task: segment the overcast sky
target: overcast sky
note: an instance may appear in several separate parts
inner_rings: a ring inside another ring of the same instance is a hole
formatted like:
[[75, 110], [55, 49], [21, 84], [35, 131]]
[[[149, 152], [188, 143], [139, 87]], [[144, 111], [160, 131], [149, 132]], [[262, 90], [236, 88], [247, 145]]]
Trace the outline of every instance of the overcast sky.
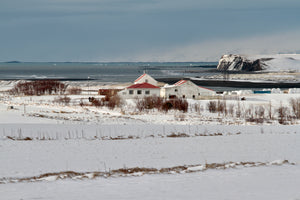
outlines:
[[222, 54], [234, 53], [247, 54], [300, 53], [300, 0], [295, 0], [0, 0], [0, 61], [18, 60], [23, 61], [218, 61]]

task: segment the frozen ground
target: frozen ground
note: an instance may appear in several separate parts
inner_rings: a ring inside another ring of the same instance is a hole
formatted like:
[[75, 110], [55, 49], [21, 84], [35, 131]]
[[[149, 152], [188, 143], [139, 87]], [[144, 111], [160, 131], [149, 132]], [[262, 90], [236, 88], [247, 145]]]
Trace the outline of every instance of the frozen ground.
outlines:
[[[89, 106], [79, 107], [78, 103], [82, 98], [87, 104], [87, 95], [70, 96], [72, 100], [69, 105], [62, 105], [52, 102], [57, 96], [11, 97], [0, 92], [0, 198], [6, 199], [160, 199], [300, 199], [299, 185], [300, 175], [300, 127], [298, 119], [287, 125], [281, 125], [276, 118], [276, 110], [280, 105], [289, 106], [290, 98], [300, 98], [299, 94], [283, 94], [256, 95], [245, 92], [230, 96], [226, 105], [239, 103], [242, 111], [255, 106], [272, 106], [274, 118], [260, 123], [251, 122], [233, 115], [207, 112], [206, 106], [209, 100], [190, 101], [191, 105], [199, 105], [200, 110], [190, 109], [185, 113], [172, 111], [168, 113], [153, 111], [138, 113], [134, 106], [134, 101], [130, 101], [121, 109], [96, 108]], [[113, 177], [94, 177], [90, 174], [130, 168], [173, 168], [179, 167], [188, 169], [174, 172], [170, 169], [169, 173], [138, 173]], [[80, 179], [73, 177], [62, 179], [52, 176], [35, 181], [35, 177], [51, 173], [61, 173], [69, 171], [86, 174], [86, 178]], [[203, 170], [203, 166], [214, 164], [229, 164], [229, 168], [218, 168]], [[248, 164], [237, 167], [240, 162], [254, 162], [253, 166]], [[246, 101], [236, 101], [241, 97], [245, 97]], [[288, 159], [288, 163], [281, 162]]]
[[300, 164], [299, 151], [300, 153], [300, 134], [291, 133], [293, 134], [256, 134], [250, 135], [244, 134], [228, 136], [195, 137], [183, 138], [154, 138], [131, 140], [80, 140], [42, 141], [16, 141], [6, 140], [1, 142], [1, 164], [0, 169], [1, 177], [21, 177], [34, 176], [46, 173], [65, 171], [85, 172], [92, 171], [104, 171], [110, 169], [118, 169], [125, 166], [130, 168], [135, 167], [152, 167], [156, 168], [171, 167], [185, 165], [195, 165], [209, 163], [238, 162], [269, 162], [280, 159], [288, 160], [293, 163]]

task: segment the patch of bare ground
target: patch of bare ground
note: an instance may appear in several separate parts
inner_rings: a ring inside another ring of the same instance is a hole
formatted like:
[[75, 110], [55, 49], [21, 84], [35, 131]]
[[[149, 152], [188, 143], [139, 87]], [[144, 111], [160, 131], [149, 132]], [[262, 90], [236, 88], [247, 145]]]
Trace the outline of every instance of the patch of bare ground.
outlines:
[[141, 176], [147, 174], [182, 174], [187, 173], [202, 172], [208, 170], [222, 170], [236, 168], [256, 167], [267, 166], [272, 166], [291, 165], [295, 165], [295, 163], [290, 162], [287, 160], [277, 160], [270, 162], [235, 162], [213, 163], [209, 163], [194, 165], [187, 165], [170, 167], [158, 169], [156, 168], [146, 168], [142, 167], [126, 168], [126, 167], [118, 169], [106, 171], [83, 172], [67, 171], [58, 172], [41, 174], [42, 175], [36, 176], [19, 178], [13, 177], [8, 177], [0, 178], [0, 184], [14, 183], [27, 182], [52, 181], [66, 179], [81, 180], [98, 178], [99, 177], [105, 178], [112, 177], [118, 177]]
[[191, 136], [185, 133], [172, 133], [169, 135], [166, 136], [169, 137], [189, 137]]
[[74, 139], [93, 140], [132, 140], [146, 138], [177, 138], [196, 137], [217, 136], [223, 136], [240, 135], [241, 133], [242, 132], [232, 133], [222, 133], [218, 132], [214, 133], [198, 133], [192, 134], [182, 133], [178, 132], [178, 133], [174, 132], [170, 134], [166, 135], [160, 134], [153, 135], [155, 134], [147, 135], [142, 137], [140, 136], [132, 135], [124, 136], [126, 135], [112, 136], [100, 136], [96, 135], [92, 137], [87, 137], [83, 135], [79, 135], [73, 136], [72, 134], [68, 133], [68, 135], [66, 135], [59, 137], [58, 134], [54, 135], [50, 135], [46, 133], [44, 134], [42, 133], [37, 137], [22, 136], [21, 130], [18, 135], [19, 136], [5, 136], [4, 138], [9, 140], [18, 141], [43, 141], [48, 140], [46, 141], [57, 140], [70, 140]]
[[[41, 118], [58, 120], [69, 121], [73, 121], [78, 122], [78, 121], [82, 122], [87, 121], [91, 121], [95, 118], [91, 117], [82, 117], [69, 115], [67, 116], [57, 116], [49, 115], [38, 113], [29, 113], [25, 116], [32, 117]], [[144, 123], [148, 122], [146, 120], [138, 119], [128, 116], [106, 116], [105, 119], [109, 119], [118, 120], [118, 119], [125, 120], [131, 120], [138, 121]], [[62, 111], [58, 112], [54, 111], [53, 113], [58, 114], [72, 114], [72, 112], [68, 112]]]

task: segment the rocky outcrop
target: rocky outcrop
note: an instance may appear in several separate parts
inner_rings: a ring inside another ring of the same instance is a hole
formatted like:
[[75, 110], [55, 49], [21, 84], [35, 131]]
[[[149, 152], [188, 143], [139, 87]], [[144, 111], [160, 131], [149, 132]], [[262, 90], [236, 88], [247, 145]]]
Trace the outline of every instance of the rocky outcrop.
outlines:
[[265, 65], [261, 59], [251, 60], [250, 60], [245, 57], [240, 55], [235, 55], [231, 54], [229, 55], [223, 55], [220, 60], [218, 65], [217, 68], [220, 71], [258, 71], [263, 70]]

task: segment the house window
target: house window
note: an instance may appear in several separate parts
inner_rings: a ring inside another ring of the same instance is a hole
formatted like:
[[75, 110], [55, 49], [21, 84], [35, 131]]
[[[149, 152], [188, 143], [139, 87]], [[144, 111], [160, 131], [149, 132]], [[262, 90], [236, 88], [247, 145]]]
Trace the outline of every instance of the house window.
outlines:
[[137, 90], [137, 94], [139, 95], [142, 94], [142, 90]]
[[144, 94], [149, 95], [150, 93], [150, 91], [148, 90], [144, 92], [146, 93]]
[[178, 92], [178, 89], [175, 89], [175, 92]]
[[198, 96], [200, 96], [200, 93], [198, 93]]
[[148, 83], [148, 79], [145, 79], [145, 82]]
[[134, 93], [133, 90], [129, 90], [129, 94], [132, 95]]
[[192, 98], [195, 99], [195, 95], [193, 95]]
[[182, 97], [184, 100], [185, 96], [185, 95], [183, 95]]

